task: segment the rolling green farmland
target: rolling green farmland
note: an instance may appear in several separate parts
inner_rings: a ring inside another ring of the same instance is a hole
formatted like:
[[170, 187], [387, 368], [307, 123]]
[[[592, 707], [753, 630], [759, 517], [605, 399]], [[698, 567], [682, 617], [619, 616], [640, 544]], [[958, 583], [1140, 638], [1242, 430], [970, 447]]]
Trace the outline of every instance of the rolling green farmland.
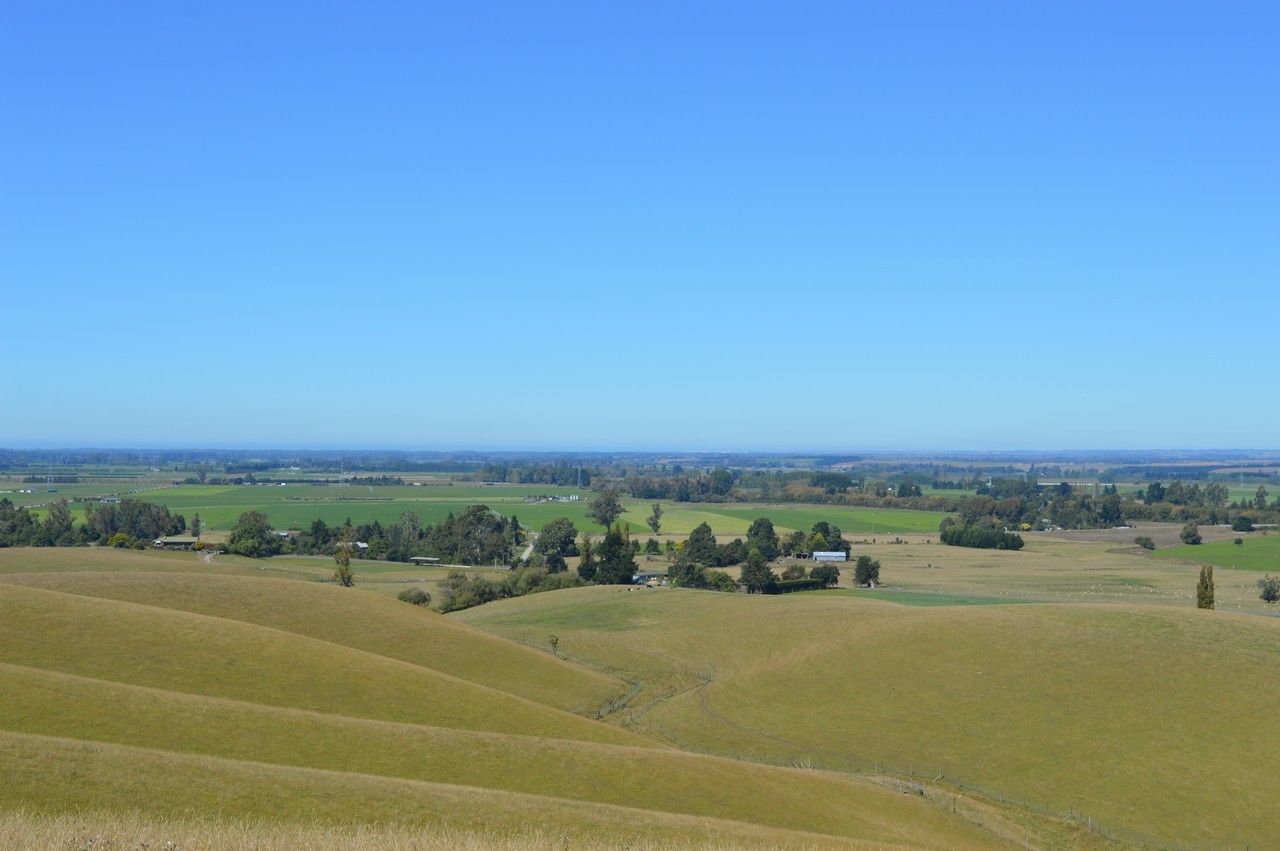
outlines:
[[1154, 557], [1169, 559], [1182, 559], [1211, 564], [1221, 568], [1274, 573], [1280, 576], [1280, 534], [1261, 535], [1254, 533], [1240, 535], [1244, 540], [1243, 545], [1235, 545], [1231, 539], [1214, 541], [1192, 546], [1186, 545], [1155, 552]]
[[940, 512], [933, 512], [835, 506], [763, 505], [749, 508], [731, 507], [717, 508], [716, 513], [740, 519], [749, 524], [751, 520], [762, 516], [769, 517], [779, 528], [808, 531], [818, 521], [825, 521], [838, 525], [844, 533], [872, 534], [909, 533], [936, 533], [942, 520], [947, 514]]
[[[435, 524], [473, 504], [482, 503], [507, 516], [516, 515], [524, 526], [535, 530], [555, 518], [568, 517], [581, 529], [601, 530], [586, 514], [593, 492], [571, 488], [530, 485], [343, 486], [279, 484], [273, 485], [178, 485], [126, 493], [130, 497], [163, 505], [189, 519], [198, 513], [209, 531], [229, 531], [243, 511], [258, 510], [267, 514], [277, 529], [304, 528], [318, 518], [333, 526], [349, 518], [355, 523], [395, 523], [405, 511], [417, 513], [425, 525]], [[780, 530], [808, 529], [821, 519], [839, 526], [844, 532], [860, 534], [935, 533], [944, 513], [840, 506], [789, 505], [761, 505], [738, 503], [679, 503], [664, 501], [663, 534], [685, 536], [700, 523], [707, 522], [718, 535], [744, 535], [752, 519], [769, 516]], [[631, 525], [633, 535], [646, 535], [651, 501], [626, 498], [622, 521]], [[97, 496], [115, 492], [105, 485], [63, 486], [83, 489], [83, 495], [68, 491], [24, 493], [25, 504], [43, 504], [62, 497]], [[578, 502], [525, 502], [526, 496], [581, 494]], [[72, 506], [82, 516], [83, 506]]]
[[[263, 511], [277, 529], [303, 529], [317, 519], [336, 526], [350, 518], [354, 523], [395, 523], [404, 512], [415, 512], [424, 525], [433, 525], [480, 502], [500, 513], [520, 517], [521, 524], [535, 530], [558, 517], [568, 517], [581, 529], [599, 529], [586, 513], [592, 491], [546, 485], [485, 485], [464, 484], [447, 486], [291, 485], [176, 485], [125, 493], [128, 497], [154, 502], [190, 519], [198, 513], [209, 531], [228, 531], [244, 511]], [[769, 517], [780, 530], [808, 530], [817, 521], [828, 521], [853, 534], [905, 534], [909, 532], [936, 532], [945, 513], [827, 505], [720, 503], [663, 503], [662, 534], [684, 536], [701, 523], [707, 523], [717, 535], [746, 535], [746, 529], [756, 517]], [[57, 493], [9, 494], [19, 504], [45, 504], [55, 499], [91, 498], [122, 492], [110, 485], [63, 485]], [[622, 521], [630, 524], [633, 535], [645, 535], [651, 500], [623, 499]], [[581, 494], [579, 502], [525, 502], [526, 496]], [[74, 511], [83, 516], [83, 506], [72, 503]]]

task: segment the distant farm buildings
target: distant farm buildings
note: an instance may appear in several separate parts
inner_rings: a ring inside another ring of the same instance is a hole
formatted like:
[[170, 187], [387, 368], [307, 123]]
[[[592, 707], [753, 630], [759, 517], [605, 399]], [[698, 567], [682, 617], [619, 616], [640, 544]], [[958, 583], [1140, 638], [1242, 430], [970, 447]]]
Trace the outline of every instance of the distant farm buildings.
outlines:
[[441, 558], [437, 557], [421, 556], [414, 556], [409, 559], [409, 563], [422, 566], [430, 566], [440, 564]]
[[198, 538], [191, 536], [166, 536], [153, 540], [153, 547], [159, 549], [192, 549], [198, 541]]
[[813, 561], [822, 562], [843, 562], [847, 561], [847, 554], [843, 551], [814, 551], [811, 557]]

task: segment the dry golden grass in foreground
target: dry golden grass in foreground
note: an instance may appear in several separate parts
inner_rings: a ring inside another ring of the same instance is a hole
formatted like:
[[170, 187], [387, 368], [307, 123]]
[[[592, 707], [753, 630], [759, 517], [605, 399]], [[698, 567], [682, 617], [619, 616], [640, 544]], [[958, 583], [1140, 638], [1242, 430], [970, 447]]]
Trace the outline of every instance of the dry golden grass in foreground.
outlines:
[[[0, 814], [0, 847], [48, 851], [214, 851], [295, 851], [303, 848], [321, 851], [522, 851], [563, 851], [570, 848], [591, 851], [636, 847], [632, 838], [613, 842], [570, 839], [533, 828], [504, 837], [490, 836], [453, 829], [424, 830], [401, 827], [360, 825], [352, 826], [303, 825], [242, 821], [221, 822], [190, 819], [150, 819], [137, 814], [82, 813], [50, 815], [21, 811]], [[643, 842], [646, 851], [693, 848], [720, 849], [760, 848], [764, 845], [712, 839], [693, 842], [660, 839]]]

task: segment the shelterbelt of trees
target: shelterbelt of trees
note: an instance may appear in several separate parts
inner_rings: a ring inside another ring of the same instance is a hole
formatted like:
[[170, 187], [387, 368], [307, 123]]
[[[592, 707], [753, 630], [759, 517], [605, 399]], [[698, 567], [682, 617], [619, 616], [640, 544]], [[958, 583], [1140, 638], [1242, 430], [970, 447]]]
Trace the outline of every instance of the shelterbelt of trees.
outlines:
[[0, 546], [82, 546], [92, 544], [141, 547], [162, 536], [180, 534], [188, 530], [186, 519], [180, 514], [172, 514], [166, 507], [140, 500], [124, 499], [117, 503], [91, 504], [86, 506], [86, 521], [79, 524], [75, 522], [68, 502], [64, 499], [52, 503], [42, 521], [25, 507], [16, 507], [9, 498], [0, 499]]
[[666, 471], [628, 474], [616, 479], [597, 479], [635, 498], [681, 502], [784, 502], [939, 511], [962, 514], [970, 523], [984, 517], [1026, 530], [1050, 527], [1069, 528], [1107, 528], [1135, 520], [1161, 522], [1232, 523], [1240, 513], [1249, 513], [1253, 522], [1280, 522], [1280, 498], [1271, 499], [1263, 485], [1253, 499], [1231, 502], [1229, 489], [1222, 483], [1154, 482], [1136, 493], [1122, 494], [1112, 484], [1097, 494], [1065, 483], [1049, 486], [1039, 484], [1035, 475], [1000, 477], [989, 480], [928, 480], [931, 493], [925, 493], [920, 481], [911, 476], [886, 479], [858, 478], [839, 472], [764, 471], [719, 469], [687, 472], [675, 466]]
[[1269, 502], [1267, 488], [1260, 486], [1252, 500], [1229, 501], [1229, 490], [1224, 485], [1175, 482], [1167, 486], [1154, 482], [1134, 495], [1121, 495], [1114, 486], [1108, 486], [1097, 497], [1064, 484], [1047, 488], [1025, 479], [994, 479], [989, 485], [983, 485], [976, 494], [960, 501], [957, 510], [967, 524], [988, 518], [1025, 530], [1054, 526], [1070, 529], [1115, 527], [1133, 521], [1230, 524], [1245, 515], [1252, 523], [1275, 522], [1280, 518], [1280, 499]]

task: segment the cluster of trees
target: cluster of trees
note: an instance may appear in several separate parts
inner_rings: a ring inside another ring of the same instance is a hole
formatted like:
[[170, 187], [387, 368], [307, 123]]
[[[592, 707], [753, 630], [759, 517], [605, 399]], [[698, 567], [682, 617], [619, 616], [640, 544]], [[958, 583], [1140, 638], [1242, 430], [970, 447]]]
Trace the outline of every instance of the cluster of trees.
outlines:
[[[744, 589], [751, 593], [778, 593], [806, 588], [824, 588], [837, 584], [840, 570], [832, 563], [819, 564], [807, 573], [803, 565], [790, 565], [781, 578], [772, 571], [768, 563], [780, 556], [805, 553], [814, 549], [851, 551], [839, 528], [823, 521], [815, 524], [808, 533], [798, 532], [781, 539], [769, 518], [759, 518], [751, 523], [745, 540], [738, 538], [726, 544], [718, 543], [710, 526], [704, 523], [695, 528], [684, 542], [667, 545], [667, 553], [673, 560], [667, 575], [674, 586], [729, 591]], [[643, 548], [630, 534], [629, 529], [614, 519], [603, 538], [597, 541], [588, 533], [580, 534], [569, 518], [557, 518], [544, 525], [536, 540], [529, 566], [553, 578], [567, 570], [567, 558], [580, 556], [576, 579], [582, 583], [630, 584], [637, 569], [635, 558], [642, 550], [655, 555], [662, 550], [656, 539], [650, 537]], [[473, 580], [454, 595], [459, 602], [449, 602], [454, 606], [476, 605], [503, 594], [514, 595], [520, 586], [509, 592], [489, 583]], [[614, 518], [622, 512], [619, 504], [614, 511], [616, 493], [604, 492], [588, 510], [597, 523]], [[879, 564], [864, 556], [859, 562], [865, 585], [878, 581]], [[648, 522], [653, 531], [660, 529], [661, 509], [656, 503]], [[716, 567], [743, 564], [738, 581]]]
[[1030, 529], [1046, 524], [1063, 528], [1108, 528], [1125, 524], [1125, 502], [1114, 486], [1108, 486], [1097, 496], [1074, 488], [1065, 482], [1051, 487], [1042, 487], [1033, 480], [1025, 478], [998, 478], [980, 486], [974, 496], [959, 500], [959, 512], [965, 524], [997, 524]]
[[1280, 499], [1269, 501], [1267, 488], [1260, 485], [1252, 497], [1230, 502], [1228, 487], [1219, 483], [1198, 484], [1175, 481], [1166, 486], [1154, 481], [1136, 495], [1135, 499], [1125, 501], [1126, 515], [1133, 518], [1153, 521], [1202, 523], [1210, 525], [1229, 523], [1235, 526], [1243, 512], [1251, 512], [1249, 523], [1280, 521]]
[[272, 529], [268, 516], [258, 511], [243, 512], [233, 529], [226, 548], [229, 552], [254, 557], [265, 557], [290, 552], [313, 554], [332, 554], [343, 540], [367, 544], [367, 549], [357, 555], [365, 558], [407, 562], [412, 556], [435, 556], [448, 563], [472, 565], [511, 564], [515, 549], [525, 538], [517, 516], [505, 517], [482, 505], [471, 505], [458, 515], [451, 513], [443, 521], [432, 526], [423, 526], [417, 513], [405, 512], [396, 523], [386, 526], [377, 521], [354, 526], [349, 518], [343, 525], [331, 526], [318, 519], [294, 538], [284, 537]]
[[1025, 544], [1021, 536], [1015, 532], [1009, 532], [997, 525], [978, 522], [963, 521], [959, 522], [949, 517], [943, 520], [940, 526], [940, 539], [943, 544], [964, 547], [1009, 550], [1020, 550]]
[[286, 550], [288, 542], [274, 531], [266, 514], [258, 510], [241, 513], [231, 533], [225, 550], [234, 554], [257, 558], [277, 555]]
[[672, 563], [668, 571], [668, 578], [673, 586], [727, 592], [735, 592], [739, 590], [738, 582], [727, 573], [721, 570], [708, 569], [705, 565], [681, 559]]
[[807, 533], [799, 529], [780, 539], [771, 520], [762, 517], [755, 520], [749, 526], [746, 539], [737, 538], [725, 544], [718, 544], [710, 526], [706, 523], [699, 524], [685, 541], [677, 545], [677, 555], [704, 567], [722, 567], [744, 563], [752, 550], [757, 550], [766, 561], [772, 561], [782, 556], [801, 556], [818, 551], [842, 551], [849, 555], [853, 546], [844, 538], [839, 527], [824, 521], [816, 522]]
[[584, 535], [580, 553], [581, 558], [577, 573], [583, 582], [600, 584], [630, 584], [636, 572], [635, 556], [639, 549], [638, 541], [631, 541], [628, 529], [615, 521], [598, 544], [593, 544], [589, 535]]
[[496, 579], [466, 574], [462, 571], [451, 571], [439, 588], [439, 610], [443, 612], [456, 611], [500, 599], [582, 585], [582, 579], [564, 572], [552, 573], [542, 566], [528, 565], [516, 568]]
[[835, 563], [820, 563], [807, 571], [803, 564], [789, 564], [780, 577], [771, 567], [769, 562], [757, 547], [750, 547], [736, 582], [727, 572], [708, 568], [706, 565], [687, 559], [687, 549], [679, 555], [669, 570], [669, 578], [674, 586], [729, 592], [743, 590], [749, 593], [776, 594], [802, 590], [814, 590], [836, 586], [840, 573]]
[[126, 498], [119, 503], [89, 504], [86, 508], [86, 522], [75, 523], [68, 501], [62, 499], [50, 504], [42, 521], [27, 508], [15, 506], [11, 499], [0, 499], [0, 547], [17, 546], [83, 546], [93, 544], [136, 547], [145, 546], [158, 537], [179, 534], [187, 530], [185, 517], [173, 514], [163, 506]]
[[1211, 483], [1204, 485], [1174, 481], [1167, 487], [1159, 482], [1153, 482], [1136, 494], [1137, 498], [1150, 505], [1164, 502], [1174, 505], [1206, 506], [1219, 508], [1227, 505], [1230, 497], [1229, 488], [1219, 483]]
[[[832, 587], [839, 581], [839, 568], [833, 563], [821, 563], [808, 570], [801, 564], [790, 564], [779, 577], [772, 569], [769, 563], [781, 556], [798, 555], [815, 551], [842, 551], [849, 554], [851, 547], [837, 526], [824, 522], [815, 523], [809, 533], [797, 531], [781, 540], [771, 520], [762, 517], [755, 520], [749, 526], [746, 540], [735, 539], [727, 544], [718, 544], [710, 527], [704, 523], [695, 528], [687, 539], [676, 546], [675, 559], [669, 571], [670, 580], [677, 586], [733, 591], [740, 587], [749, 593], [769, 594]], [[728, 574], [712, 568], [742, 563], [739, 579], [735, 582]], [[878, 579], [878, 561], [874, 577], [867, 584]]]
[[669, 475], [630, 475], [623, 478], [622, 487], [636, 499], [665, 499], [677, 502], [722, 502], [729, 501], [738, 473], [725, 468], [716, 468], [710, 471], [689, 474]]
[[562, 461], [554, 463], [541, 463], [519, 464], [492, 462], [481, 467], [476, 477], [484, 481], [501, 482], [517, 484], [550, 484], [588, 488], [593, 480], [593, 468]]

